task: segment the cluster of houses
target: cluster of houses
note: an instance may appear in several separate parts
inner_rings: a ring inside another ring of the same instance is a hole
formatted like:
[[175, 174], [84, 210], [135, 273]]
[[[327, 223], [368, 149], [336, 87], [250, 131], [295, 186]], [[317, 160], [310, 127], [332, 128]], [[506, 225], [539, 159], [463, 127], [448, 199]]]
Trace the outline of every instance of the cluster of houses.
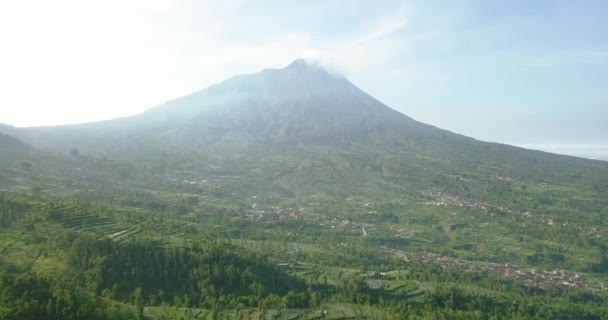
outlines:
[[[516, 184], [522, 185], [526, 185], [526, 183], [511, 177], [505, 176], [493, 176], [489, 178], [496, 181], [501, 181]], [[544, 182], [540, 182], [535, 185], [541, 188], [550, 188], [554, 187], [554, 186]]]
[[420, 195], [426, 200], [437, 206], [455, 206], [468, 208], [485, 210], [485, 214], [495, 215], [496, 213], [504, 215], [516, 215], [524, 219], [532, 219], [532, 221], [549, 226], [557, 226], [571, 228], [577, 228], [578, 232], [581, 237], [589, 237], [600, 238], [601, 236], [597, 227], [584, 228], [579, 226], [572, 222], [568, 222], [562, 217], [556, 221], [556, 220], [545, 215], [539, 214], [534, 215], [528, 211], [518, 211], [507, 208], [486, 203], [462, 198], [442, 192], [425, 192]]
[[[567, 290], [574, 289], [583, 289], [592, 291], [601, 290], [596, 288], [591, 288], [584, 280], [582, 276], [576, 273], [564, 270], [525, 269], [511, 264], [505, 264], [478, 262], [474, 262], [456, 258], [448, 257], [430, 253], [406, 253], [398, 251], [400, 256], [405, 255], [408, 261], [415, 261], [426, 264], [433, 264], [441, 266], [443, 268], [457, 269], [469, 271], [480, 271], [499, 276], [503, 276], [519, 282], [525, 285], [543, 288], [559, 288]], [[391, 252], [396, 251], [392, 248]]]
[[426, 200], [431, 202], [431, 204], [438, 206], [454, 206], [475, 209], [485, 210], [487, 214], [494, 215], [491, 211], [488, 213], [488, 209], [494, 209], [498, 212], [505, 215], [508, 214], [516, 214], [524, 218], [531, 218], [533, 214], [528, 211], [515, 211], [505, 207], [493, 205], [485, 202], [477, 201], [470, 199], [466, 199], [443, 192], [432, 192], [420, 193], [421, 197]]
[[431, 201], [433, 205], [440, 206], [454, 206], [486, 210], [492, 206], [490, 204], [469, 199], [464, 199], [460, 197], [452, 195], [442, 192], [438, 192], [430, 191], [432, 192], [421, 193], [421, 196], [425, 199]]
[[333, 229], [337, 228], [337, 227], [343, 230], [350, 230], [356, 232], [366, 233], [363, 225], [348, 219], [342, 219], [333, 217], [335, 218], [326, 218], [319, 223], [319, 227], [329, 227]]
[[304, 208], [284, 208], [272, 207], [271, 210], [245, 210], [242, 214], [242, 216], [249, 220], [258, 222], [265, 221], [275, 221], [296, 220], [302, 217], [304, 212]]
[[461, 175], [456, 174], [452, 174], [439, 172], [438, 174], [441, 176], [449, 178], [458, 180], [464, 182], [475, 182], [475, 180], [469, 177], [465, 177]]
[[526, 285], [544, 288], [556, 287], [564, 289], [584, 289], [588, 287], [583, 280], [578, 274], [563, 270], [537, 270], [535, 269], [523, 270], [515, 266], [507, 264], [495, 264], [491, 263], [486, 266], [485, 270], [492, 274], [502, 275], [521, 282]]
[[503, 176], [492, 176], [491, 178], [492, 180], [501, 181], [512, 183], [518, 183], [520, 182], [511, 177]]
[[584, 238], [602, 238], [602, 236], [599, 231], [599, 227], [584, 227], [578, 226], [578, 235]]

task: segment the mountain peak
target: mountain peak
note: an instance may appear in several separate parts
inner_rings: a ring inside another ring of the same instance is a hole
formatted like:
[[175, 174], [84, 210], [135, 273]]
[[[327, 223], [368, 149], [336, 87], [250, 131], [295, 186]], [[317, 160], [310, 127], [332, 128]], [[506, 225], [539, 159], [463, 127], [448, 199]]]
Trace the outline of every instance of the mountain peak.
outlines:
[[318, 63], [313, 61], [307, 60], [300, 58], [298, 58], [284, 68], [282, 70], [290, 74], [298, 75], [315, 74], [326, 74], [332, 74], [324, 68]]
[[302, 58], [297, 58], [299, 59], [296, 59], [292, 62], [286, 67], [283, 69], [288, 70], [303, 70], [318, 69], [322, 69], [319, 67], [314, 63], [310, 61], [308, 61]]
[[312, 76], [316, 79], [329, 79], [342, 78], [344, 77], [334, 72], [328, 70], [321, 66], [318, 62], [304, 59], [298, 58], [281, 70], [288, 75], [295, 78], [308, 79]]

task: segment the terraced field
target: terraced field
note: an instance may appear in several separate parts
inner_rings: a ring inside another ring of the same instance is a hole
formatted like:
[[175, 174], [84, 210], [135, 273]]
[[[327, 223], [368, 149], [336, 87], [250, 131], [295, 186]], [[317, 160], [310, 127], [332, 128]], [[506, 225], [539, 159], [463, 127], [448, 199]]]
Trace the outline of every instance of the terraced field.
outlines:
[[102, 239], [107, 238], [113, 241], [124, 241], [138, 233], [142, 230], [141, 226], [127, 219], [119, 219], [98, 214], [94, 214], [86, 212], [74, 205], [66, 205], [49, 207], [44, 205], [34, 205], [34, 210], [46, 211], [50, 211], [50, 216], [52, 220], [62, 225], [66, 228], [77, 232], [89, 234], [97, 236]]
[[265, 310], [263, 315], [259, 309], [253, 308], [246, 308], [226, 310], [218, 312], [216, 316], [212, 310], [196, 308], [154, 307], [149, 307], [145, 308], [144, 315], [153, 319], [188, 319], [211, 320], [215, 319], [238, 320], [247, 320], [304, 319], [308, 320], [319, 319], [332, 319], [336, 320], [353, 319], [387, 319], [387, 313], [373, 307], [342, 303], [326, 303], [317, 308], [307, 309], [292, 308], [288, 309], [275, 309]]

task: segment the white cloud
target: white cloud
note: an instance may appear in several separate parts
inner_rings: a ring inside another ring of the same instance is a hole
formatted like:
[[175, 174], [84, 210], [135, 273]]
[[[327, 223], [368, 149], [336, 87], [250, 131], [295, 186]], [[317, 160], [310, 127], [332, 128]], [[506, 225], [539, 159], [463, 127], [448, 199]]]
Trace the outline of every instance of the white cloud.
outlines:
[[[105, 119], [136, 113], [162, 102], [206, 87], [236, 74], [257, 72], [261, 69], [283, 67], [299, 56], [315, 60], [325, 67], [343, 74], [365, 90], [391, 106], [415, 118], [478, 137], [491, 136], [496, 128], [485, 128], [478, 123], [462, 125], [463, 111], [476, 112], [475, 104], [492, 113], [500, 112], [503, 103], [514, 104], [506, 113], [513, 114], [531, 104], [518, 104], [533, 99], [523, 95], [528, 89], [516, 82], [500, 90], [515, 101], [491, 101], [490, 93], [509, 76], [529, 74], [530, 68], [591, 65], [606, 66], [606, 43], [566, 46], [554, 41], [555, 49], [544, 42], [523, 41], [538, 33], [528, 31], [544, 27], [543, 35], [551, 35], [555, 27], [542, 21], [514, 16], [513, 20], [501, 21], [477, 15], [469, 9], [466, 1], [439, 5], [425, 1], [394, 1], [390, 4], [367, 1], [352, 3], [320, 1], [297, 3], [277, 1], [269, 4], [242, 0], [209, 1], [191, 0], [109, 0], [96, 2], [73, 0], [22, 0], [0, 2], [0, 121], [18, 125], [61, 124]], [[597, 73], [585, 88], [596, 96], [604, 96], [596, 88], [603, 78]], [[536, 109], [545, 98], [537, 92], [534, 100]], [[571, 99], [582, 92], [580, 88], [568, 94]]]
[[360, 44], [383, 38], [401, 30], [406, 27], [409, 21], [408, 16], [408, 11], [406, 7], [401, 7], [401, 8], [391, 13], [376, 20], [371, 26], [370, 30], [357, 37], [350, 41], [351, 46], [352, 45]]
[[403, 7], [370, 20], [358, 27], [358, 31], [350, 36], [340, 40], [322, 44], [318, 47], [308, 49], [301, 53], [301, 57], [318, 62], [324, 67], [342, 74], [353, 75], [370, 70], [389, 61], [394, 58], [408, 53], [417, 43], [419, 35], [403, 35], [396, 37], [394, 36], [407, 27], [409, 20], [409, 8]]
[[[254, 72], [266, 67], [282, 67], [299, 55], [314, 56], [326, 67], [349, 75], [359, 73], [382, 64], [400, 54], [410, 45], [407, 39], [393, 37], [408, 24], [409, 11], [405, 7], [363, 20], [360, 25], [347, 26], [351, 36], [336, 38], [330, 35], [309, 33], [292, 29], [274, 28], [271, 33], [259, 33], [254, 30], [245, 30], [241, 24], [242, 13], [236, 13], [244, 1], [151, 0], [86, 2], [74, 0], [25, 0], [1, 2], [0, 7], [0, 39], [3, 49], [0, 53], [0, 86], [4, 89], [0, 99], [0, 121], [22, 126], [71, 123], [111, 118], [136, 113], [162, 102], [203, 88], [236, 74]], [[271, 15], [263, 17], [248, 16], [248, 26], [255, 25], [257, 19], [273, 19]]]

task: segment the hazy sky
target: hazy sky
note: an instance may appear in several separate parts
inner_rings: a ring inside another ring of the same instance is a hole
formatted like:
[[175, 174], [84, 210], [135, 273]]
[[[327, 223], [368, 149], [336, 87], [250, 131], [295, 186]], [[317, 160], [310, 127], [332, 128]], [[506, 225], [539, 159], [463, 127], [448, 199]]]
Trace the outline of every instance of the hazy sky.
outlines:
[[608, 0], [559, 1], [529, 0], [491, 1], [242, 1], [111, 0], [97, 1], [74, 0], [0, 1], [0, 122], [21, 126], [63, 124], [105, 119], [137, 113], [162, 102], [203, 88], [236, 74], [255, 72], [268, 67], [279, 68], [302, 56], [319, 60], [344, 74], [356, 84], [390, 106], [418, 120], [481, 139], [513, 143], [608, 143]]

